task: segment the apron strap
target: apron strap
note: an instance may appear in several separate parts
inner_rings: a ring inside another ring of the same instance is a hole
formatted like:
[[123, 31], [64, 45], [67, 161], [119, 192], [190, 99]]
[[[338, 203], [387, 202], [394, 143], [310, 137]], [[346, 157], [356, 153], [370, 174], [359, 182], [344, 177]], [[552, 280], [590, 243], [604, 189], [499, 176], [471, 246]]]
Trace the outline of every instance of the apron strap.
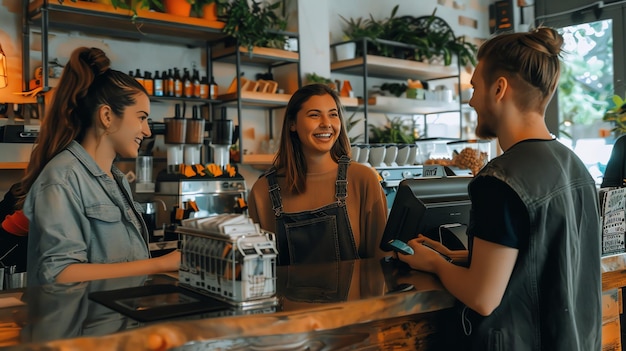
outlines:
[[338, 163], [339, 164], [337, 177], [336, 184], [336, 194], [335, 194], [338, 204], [341, 206], [345, 205], [345, 200], [347, 196], [347, 174], [348, 166], [351, 160], [347, 155], [344, 155], [339, 158]]
[[280, 217], [284, 212], [282, 204], [282, 200], [280, 194], [280, 188], [276, 180], [276, 168], [272, 167], [265, 173], [265, 177], [266, 177], [268, 181], [269, 193], [270, 200], [272, 204], [272, 207], [274, 211], [275, 217]]

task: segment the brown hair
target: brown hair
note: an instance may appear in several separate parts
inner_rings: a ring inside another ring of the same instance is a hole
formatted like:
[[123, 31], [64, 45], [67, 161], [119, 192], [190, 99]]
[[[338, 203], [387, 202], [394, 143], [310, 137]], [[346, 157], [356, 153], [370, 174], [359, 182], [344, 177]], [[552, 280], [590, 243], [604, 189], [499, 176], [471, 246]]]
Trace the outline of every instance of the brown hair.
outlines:
[[145, 88], [133, 78], [122, 72], [110, 69], [110, 60], [101, 49], [95, 48], [79, 47], [73, 51], [70, 58], [63, 71], [53, 97], [51, 105], [41, 123], [40, 133], [37, 139], [37, 144], [33, 151], [19, 190], [19, 207], [23, 202], [25, 196], [38, 176], [49, 161], [68, 146], [73, 140], [82, 141], [88, 129], [92, 127], [98, 110], [102, 105], [108, 105], [116, 117], [121, 118], [126, 107], [133, 105], [136, 101], [136, 95], [140, 93], [147, 94]]
[[287, 191], [298, 194], [306, 191], [306, 181], [307, 167], [301, 143], [297, 133], [290, 130], [290, 126], [295, 123], [298, 113], [305, 102], [309, 100], [311, 96], [318, 95], [318, 96], [329, 95], [333, 98], [337, 106], [339, 117], [341, 121], [341, 130], [337, 140], [330, 150], [332, 159], [337, 162], [340, 157], [344, 155], [350, 155], [350, 144], [345, 126], [343, 114], [343, 108], [337, 93], [328, 86], [324, 84], [310, 84], [302, 87], [295, 92], [290, 99], [286, 108], [285, 116], [281, 133], [280, 146], [273, 163], [275, 167], [285, 175]]
[[516, 89], [516, 103], [519, 110], [526, 111], [539, 108], [539, 112], [543, 113], [557, 86], [560, 74], [560, 55], [563, 38], [556, 30], [548, 27], [539, 27], [528, 32], [518, 33], [507, 33], [498, 35], [485, 42], [478, 50], [477, 57], [483, 64], [483, 77], [487, 85], [493, 84], [498, 77], [504, 75]]

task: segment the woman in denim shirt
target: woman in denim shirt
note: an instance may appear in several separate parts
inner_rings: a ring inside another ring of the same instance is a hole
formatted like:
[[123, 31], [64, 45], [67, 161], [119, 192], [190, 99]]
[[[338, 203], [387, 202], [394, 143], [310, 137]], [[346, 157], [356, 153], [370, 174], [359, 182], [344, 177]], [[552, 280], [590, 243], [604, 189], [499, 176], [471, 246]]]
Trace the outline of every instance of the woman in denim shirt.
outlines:
[[110, 68], [110, 60], [101, 49], [81, 47], [74, 51], [61, 77], [49, 110], [42, 123], [37, 145], [34, 149], [25, 176], [22, 180], [21, 197], [24, 212], [30, 222], [29, 233], [27, 274], [29, 286], [51, 283], [72, 282], [147, 274], [178, 270], [180, 255], [177, 251], [151, 260], [145, 238], [146, 226], [141, 217], [138, 205], [133, 201], [130, 186], [123, 173], [112, 164], [116, 156], [135, 158], [142, 140], [151, 135], [148, 123], [150, 104], [146, 91], [133, 77]]

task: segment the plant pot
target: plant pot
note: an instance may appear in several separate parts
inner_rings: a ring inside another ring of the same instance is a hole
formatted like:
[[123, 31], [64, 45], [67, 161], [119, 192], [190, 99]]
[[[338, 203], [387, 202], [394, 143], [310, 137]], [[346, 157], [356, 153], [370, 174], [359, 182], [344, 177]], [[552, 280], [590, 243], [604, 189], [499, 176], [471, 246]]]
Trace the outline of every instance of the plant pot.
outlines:
[[335, 51], [336, 59], [338, 61], [353, 59], [355, 58], [356, 52], [356, 43], [352, 42], [348, 42], [348, 43], [339, 44], [334, 47]]
[[203, 5], [202, 10], [202, 17], [207, 20], [210, 21], [216, 21], [218, 20], [217, 13], [217, 4], [218, 3], [214, 2], [209, 4]]
[[178, 16], [189, 17], [191, 10], [191, 4], [186, 0], [164, 0], [163, 2], [165, 11], [166, 13]]
[[[136, 9], [144, 9], [149, 10], [149, 6], [148, 5], [144, 5], [140, 0], [125, 0], [123, 1], [116, 1], [115, 3], [117, 8], [125, 8], [122, 6], [127, 6], [126, 8], [138, 10]], [[106, 5], [111, 6], [113, 6], [114, 1], [110, 0], [92, 0], [92, 2]]]

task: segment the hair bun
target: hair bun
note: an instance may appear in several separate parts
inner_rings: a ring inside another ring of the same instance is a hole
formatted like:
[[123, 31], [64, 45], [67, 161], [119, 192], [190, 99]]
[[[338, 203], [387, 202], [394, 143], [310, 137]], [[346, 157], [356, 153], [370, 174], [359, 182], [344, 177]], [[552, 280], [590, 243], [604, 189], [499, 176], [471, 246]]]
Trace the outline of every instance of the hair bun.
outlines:
[[80, 59], [86, 64], [90, 67], [95, 77], [105, 72], [110, 69], [110, 60], [102, 50], [98, 48], [93, 47], [91, 48], [83, 48], [82, 52], [79, 55]]
[[562, 49], [563, 42], [563, 38], [554, 28], [541, 26], [534, 30], [531, 34], [537, 41], [542, 43], [548, 53], [552, 55], [557, 56], [561, 53]]

